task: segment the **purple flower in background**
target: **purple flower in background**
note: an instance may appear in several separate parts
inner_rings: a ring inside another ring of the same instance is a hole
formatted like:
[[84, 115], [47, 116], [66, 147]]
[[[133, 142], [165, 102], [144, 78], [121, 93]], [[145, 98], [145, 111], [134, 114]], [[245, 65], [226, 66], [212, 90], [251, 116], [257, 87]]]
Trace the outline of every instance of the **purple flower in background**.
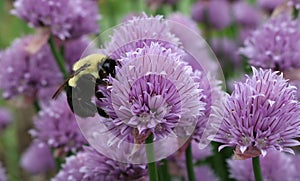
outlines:
[[237, 42], [236, 42], [233, 40], [226, 38], [213, 38], [211, 42], [211, 45], [213, 50], [218, 57], [221, 64], [224, 66], [228, 65], [228, 63], [231, 63], [236, 66], [239, 66], [241, 62], [241, 59], [238, 53], [238, 49]]
[[180, 45], [179, 39], [172, 34], [170, 32], [167, 21], [163, 20], [163, 17], [158, 15], [154, 17], [152, 16], [148, 17], [144, 12], [142, 15], [134, 17], [114, 29], [113, 34], [110, 39], [110, 41], [105, 44], [105, 48], [104, 53], [108, 55], [114, 59], [118, 59], [125, 56], [127, 52], [135, 51], [136, 49], [141, 48], [147, 45], [149, 46], [152, 42], [156, 42], [160, 43], [163, 47], [168, 48], [174, 48], [178, 51], [177, 47]]
[[82, 145], [87, 143], [80, 130], [78, 126], [75, 118], [73, 113], [70, 109], [67, 102], [65, 94], [61, 94], [57, 100], [50, 101], [49, 105], [44, 105], [38, 115], [34, 122], [35, 128], [29, 132], [31, 135], [38, 140], [46, 143], [52, 148], [62, 149], [63, 153], [66, 153], [70, 151], [74, 152], [79, 149], [81, 149]]
[[7, 179], [6, 172], [1, 163], [0, 164], [0, 180], [3, 181], [7, 181]]
[[[98, 33], [99, 29], [98, 21], [101, 17], [98, 11], [98, 6], [95, 0], [51, 0], [52, 1], [44, 0], [17, 0], [14, 4], [15, 9], [11, 12], [15, 15], [25, 20], [30, 26], [35, 27], [49, 27], [52, 33], [58, 37], [63, 40], [67, 38], [77, 38], [83, 35], [93, 33]], [[88, 11], [85, 10], [88, 9]]]
[[222, 29], [230, 25], [230, 24], [232, 20], [230, 9], [230, 4], [226, 1], [222, 0], [218, 0], [204, 1], [199, 0], [198, 2], [194, 4], [191, 11], [192, 17], [195, 21], [205, 23], [207, 23], [217, 29]]
[[157, 43], [151, 43], [151, 45], [137, 50], [136, 52], [127, 53], [127, 57], [121, 58], [122, 67], [116, 69], [116, 74], [115, 78], [111, 78], [111, 86], [105, 98], [101, 99], [99, 104], [109, 115], [111, 119], [107, 120], [108, 127], [119, 136], [125, 139], [128, 136], [132, 135], [134, 129], [141, 135], [153, 132], [155, 139], [162, 138], [173, 132], [173, 129], [179, 124], [193, 124], [191, 120], [195, 121], [198, 116], [203, 115], [204, 103], [200, 100], [203, 96], [201, 90], [193, 79], [193, 73], [190, 67], [185, 65], [182, 61], [180, 56], [161, 46]]
[[257, 150], [261, 154], [265, 155], [268, 149], [273, 149], [294, 153], [291, 147], [300, 145], [299, 141], [296, 140], [300, 134], [299, 125], [300, 127], [300, 104], [296, 99], [296, 87], [289, 85], [286, 79], [284, 79], [282, 74], [278, 75], [278, 72], [273, 72], [270, 70], [256, 70], [253, 66], [253, 76], [246, 79], [245, 81], [236, 83], [231, 96], [228, 96], [225, 106], [225, 113], [223, 121], [218, 134], [214, 139], [216, 141], [225, 144], [218, 148], [221, 149], [227, 146], [236, 147], [237, 152], [246, 153], [249, 151]]
[[221, 102], [224, 100], [225, 94], [222, 90], [221, 85], [221, 81], [216, 80], [211, 74], [206, 75], [205, 72], [196, 71], [195, 74], [194, 79], [199, 85], [199, 89], [200, 87], [203, 91], [203, 95], [204, 95], [201, 99], [205, 104], [205, 109], [204, 114], [205, 115], [199, 116], [193, 135], [193, 139], [197, 142], [201, 142], [202, 137], [205, 129], [212, 129], [210, 124], [216, 123], [214, 119], [213, 121], [215, 114], [216, 116], [216, 111], [220, 110], [220, 106], [221, 106], [225, 103]]
[[77, 153], [77, 155], [66, 158], [66, 163], [62, 166], [63, 168], [58, 174], [52, 181], [78, 180], [82, 180], [84, 181], [91, 180], [104, 181], [127, 180], [143, 180], [147, 173], [146, 165], [142, 165], [123, 163], [118, 162], [108, 158], [102, 155], [92, 148], [90, 147], [85, 147], [84, 151]]
[[[196, 180], [207, 181], [219, 181], [219, 179], [215, 174], [213, 170], [208, 166], [204, 165], [200, 166], [195, 166], [194, 168], [195, 176]], [[188, 180], [187, 173], [185, 175], [186, 180]]]
[[190, 18], [180, 13], [174, 13], [167, 17], [167, 18], [170, 29], [170, 32], [174, 34], [175, 36], [179, 38], [182, 43], [183, 49], [186, 51], [182, 59], [187, 62], [191, 65], [194, 70], [204, 70], [213, 72], [217, 71], [217, 64], [213, 60], [208, 50], [210, 50], [206, 45], [206, 43], [200, 34], [201, 34], [196, 22], [195, 22]]
[[3, 98], [8, 99], [14, 97], [18, 95], [24, 95], [32, 99], [37, 98], [44, 100], [46, 100], [50, 98], [57, 87], [61, 83], [63, 78], [61, 74], [51, 53], [50, 49], [48, 45], [44, 45], [35, 53], [31, 53], [28, 49], [33, 38], [32, 36], [28, 36], [21, 39], [15, 40], [13, 44], [3, 52], [0, 58], [0, 89], [3, 89]]
[[300, 36], [299, 25], [300, 25], [298, 20], [293, 20], [287, 15], [283, 14], [272, 18], [255, 31], [252, 34], [252, 35], [245, 40], [244, 45], [240, 50], [241, 54], [245, 56], [249, 59], [249, 63], [254, 66], [259, 67], [266, 68], [270, 68], [274, 70], [278, 70], [282, 71], [287, 69], [296, 68], [300, 68], [300, 52], [298, 51], [300, 48]]
[[252, 6], [248, 3], [245, 1], [238, 1], [233, 4], [233, 12], [235, 20], [244, 28], [245, 26], [250, 27], [257, 27], [261, 21], [262, 15], [258, 8], [254, 6]]
[[286, 0], [258, 0], [258, 2], [259, 6], [260, 6], [264, 9], [270, 12], [274, 10], [277, 6], [284, 2]]
[[87, 39], [89, 38], [84, 36], [82, 37], [74, 40], [70, 40], [65, 43], [64, 48], [65, 48], [64, 57], [69, 71], [71, 72], [73, 64], [81, 58], [85, 56], [85, 54], [89, 54], [94, 51], [93, 48], [95, 48], [88, 45], [91, 43], [91, 40]]
[[[293, 157], [284, 153], [275, 151], [270, 151], [265, 157], [261, 156], [261, 168], [262, 172], [263, 180], [282, 181], [282, 180], [289, 181], [293, 181], [297, 180], [296, 177], [297, 171], [293, 162]], [[255, 181], [251, 159], [243, 160], [237, 160], [229, 159], [231, 160], [227, 160], [227, 162], [229, 166], [230, 177], [237, 180], [238, 181]]]
[[185, 37], [189, 37], [181, 31], [180, 26], [175, 26], [178, 24], [179, 24], [188, 28], [195, 33], [195, 34], [200, 35], [200, 31], [196, 22], [194, 21], [189, 17], [181, 13], [177, 13], [179, 12], [171, 14], [167, 18], [167, 20], [172, 21], [174, 21], [176, 24], [172, 26], [172, 24], [169, 23], [169, 25], [171, 25], [171, 33], [175, 34], [180, 40], [182, 43], [186, 41], [185, 38]]
[[12, 121], [12, 116], [10, 112], [6, 109], [4, 108], [0, 108], [0, 131], [4, 130]]
[[44, 143], [38, 141], [34, 141], [29, 147], [23, 154], [21, 160], [21, 167], [28, 172], [32, 174], [37, 174], [44, 173], [54, 168], [55, 168], [55, 163], [50, 149], [48, 145]]
[[[58, 173], [51, 181], [65, 181], [69, 180], [80, 181], [86, 181], [89, 179], [84, 180], [84, 173], [82, 170], [83, 167], [84, 169], [84, 165], [86, 162], [86, 156], [84, 152], [79, 152], [75, 155], [72, 155], [68, 157], [65, 159], [65, 163], [62, 166], [62, 168]], [[97, 156], [96, 154], [95, 156]]]

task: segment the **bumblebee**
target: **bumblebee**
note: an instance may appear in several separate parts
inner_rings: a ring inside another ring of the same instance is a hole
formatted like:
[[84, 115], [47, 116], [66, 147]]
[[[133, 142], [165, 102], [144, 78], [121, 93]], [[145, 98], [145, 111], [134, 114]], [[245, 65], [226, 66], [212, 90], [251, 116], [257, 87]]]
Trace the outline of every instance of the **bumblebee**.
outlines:
[[73, 68], [73, 72], [63, 83], [57, 90], [54, 94], [52, 98], [56, 98], [66, 86], [66, 90], [68, 103], [72, 111], [74, 112], [74, 106], [76, 106], [75, 112], [78, 116], [83, 117], [93, 117], [97, 111], [102, 117], [108, 117], [104, 110], [96, 106], [92, 101], [92, 97], [95, 95], [97, 99], [103, 98], [103, 94], [101, 92], [97, 92], [98, 86], [107, 86], [108, 84], [107, 80], [105, 80], [110, 74], [113, 78], [115, 75], [115, 68], [117, 65], [117, 61], [112, 59], [107, 56], [100, 54], [93, 54], [79, 60], [74, 64]]

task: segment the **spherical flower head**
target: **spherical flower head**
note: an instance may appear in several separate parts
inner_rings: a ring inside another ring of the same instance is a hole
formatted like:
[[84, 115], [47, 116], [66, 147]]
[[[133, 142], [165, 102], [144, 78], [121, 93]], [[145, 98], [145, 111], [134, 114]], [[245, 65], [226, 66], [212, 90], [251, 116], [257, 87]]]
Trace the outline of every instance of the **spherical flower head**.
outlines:
[[258, 26], [262, 17], [261, 13], [257, 7], [253, 6], [252, 6], [248, 3], [244, 1], [238, 1], [233, 4], [233, 11], [235, 20], [243, 27], [247, 26], [248, 27], [254, 27]]
[[[265, 157], [261, 156], [260, 155], [261, 163], [261, 168], [263, 179], [264, 180], [280, 181], [284, 180], [289, 181], [293, 181], [297, 178], [295, 177], [297, 170], [296, 172], [295, 166], [293, 162], [293, 158], [291, 156], [281, 152], [275, 151], [270, 151]], [[251, 159], [243, 160], [237, 160], [229, 159], [231, 160], [227, 160], [227, 162], [229, 166], [230, 177], [239, 181], [255, 181]]]
[[92, 180], [106, 181], [125, 180], [134, 180], [139, 181], [143, 180], [147, 173], [146, 165], [142, 165], [123, 163], [118, 162], [108, 158], [99, 153], [91, 147], [85, 147], [84, 151], [80, 152], [73, 156], [66, 158], [66, 163], [62, 166], [62, 170], [58, 174], [52, 181], [63, 181], [68, 179], [71, 180], [85, 180], [83, 181]]
[[211, 71], [217, 71], [217, 65], [212, 59], [207, 50], [210, 49], [205, 46], [206, 42], [202, 38], [197, 23], [187, 16], [184, 15], [180, 13], [174, 13], [167, 17], [167, 18], [170, 29], [170, 32], [180, 39], [183, 48], [185, 52], [183, 55], [183, 60], [187, 62], [194, 70], [201, 70], [205, 69]]
[[[204, 115], [199, 116], [194, 132], [192, 137], [196, 142], [200, 143], [204, 143], [206, 134], [213, 133], [210, 131], [213, 131], [212, 125], [214, 124], [218, 124], [219, 122], [219, 118], [216, 120], [217, 111], [220, 110], [224, 100], [225, 94], [222, 90], [221, 85], [221, 81], [217, 80], [210, 74], [206, 74], [205, 72], [197, 71], [195, 73], [194, 80], [198, 83], [199, 87], [199, 88], [203, 90], [202, 94], [203, 94], [201, 101], [205, 103], [205, 108]], [[205, 135], [202, 134], [205, 132]], [[207, 132], [204, 131], [207, 130]]]
[[171, 14], [167, 18], [167, 20], [172, 21], [176, 23], [175, 25], [169, 23], [169, 24], [171, 27], [171, 32], [179, 38], [182, 43], [183, 43], [184, 40], [183, 40], [187, 35], [182, 32], [180, 28], [180, 26], [176, 26], [176, 24], [179, 24], [188, 28], [195, 33], [195, 34], [200, 35], [200, 31], [196, 22], [191, 19], [191, 18], [181, 13], [177, 13], [179, 12]]
[[0, 131], [4, 130], [12, 121], [12, 116], [10, 112], [6, 109], [4, 108], [0, 108]]
[[98, 21], [100, 17], [98, 10], [97, 2], [93, 0], [50, 0], [52, 1], [44, 0], [17, 0], [14, 4], [15, 9], [11, 12], [15, 15], [25, 20], [30, 26], [35, 27], [49, 27], [52, 33], [58, 37], [63, 40], [67, 38], [77, 38], [83, 35], [93, 33], [98, 33], [99, 29], [98, 25]]
[[207, 23], [217, 29], [222, 29], [230, 25], [230, 24], [232, 20], [230, 12], [230, 6], [228, 2], [223, 0], [213, 0], [209, 1], [199, 1], [193, 5], [191, 14], [193, 19], [198, 22]]
[[225, 143], [219, 149], [228, 146], [236, 147], [237, 152], [246, 153], [249, 151], [257, 150], [261, 154], [265, 155], [268, 149], [274, 149], [293, 153], [293, 151], [290, 147], [296, 146], [300, 144], [295, 138], [298, 138], [300, 133], [299, 127], [300, 123], [299, 110], [300, 112], [300, 105], [296, 98], [296, 87], [289, 85], [286, 79], [284, 79], [282, 74], [278, 75], [278, 72], [272, 72], [271, 70], [253, 69], [253, 76], [248, 78], [243, 82], [239, 82], [235, 84], [234, 89], [230, 97], [228, 96], [225, 106], [225, 113], [222, 124], [219, 130], [219, 134], [215, 137], [215, 141]]
[[7, 181], [7, 179], [6, 172], [1, 163], [0, 164], [0, 180], [3, 181]]
[[76, 120], [72, 111], [71, 111], [67, 102], [65, 94], [61, 94], [57, 100], [50, 101], [49, 105], [43, 106], [41, 111], [39, 112], [37, 117], [34, 122], [35, 128], [32, 130], [30, 132], [32, 136], [40, 141], [47, 143], [51, 148], [62, 149], [63, 153], [67, 153], [70, 151], [74, 152], [79, 149], [81, 149], [82, 145], [87, 143], [80, 130], [77, 124]]
[[143, 48], [145, 45], [149, 45], [153, 42], [157, 42], [166, 48], [174, 48], [174, 49], [180, 45], [179, 39], [169, 32], [171, 31], [168, 26], [168, 22], [163, 19], [163, 16], [158, 15], [154, 17], [152, 16], [147, 16], [144, 12], [142, 15], [136, 16], [120, 25], [114, 29], [112, 36], [110, 37], [110, 41], [105, 44], [105, 51], [104, 53], [114, 59], [118, 59], [126, 55], [127, 51], [128, 52], [134, 51], [139, 48]]
[[285, 1], [283, 0], [258, 0], [258, 2], [259, 6], [260, 6], [264, 9], [270, 12], [271, 12], [278, 6]]
[[44, 143], [38, 141], [34, 141], [29, 147], [23, 154], [21, 160], [21, 167], [28, 172], [32, 174], [37, 174], [44, 173], [51, 170], [51, 169], [55, 168], [55, 163], [50, 149], [48, 145]]
[[0, 89], [3, 89], [3, 98], [8, 99], [14, 97], [18, 95], [24, 95], [32, 99], [38, 98], [42, 100], [49, 99], [57, 87], [62, 81], [62, 75], [59, 70], [57, 66], [53, 56], [48, 45], [43, 45], [37, 52], [33, 54], [28, 51], [28, 47], [33, 38], [32, 36], [28, 36], [21, 39], [15, 40], [11, 47], [7, 48], [2, 54], [0, 58], [0, 79], [1, 83], [0, 85]]
[[111, 84], [110, 93], [100, 100], [100, 103], [109, 106], [101, 106], [110, 116], [112, 120], [107, 121], [111, 130], [117, 131], [117, 135], [131, 135], [133, 130], [138, 131], [138, 134], [147, 134], [150, 130], [154, 135], [155, 139], [168, 136], [178, 124], [192, 124], [192, 120], [203, 114], [204, 109], [204, 103], [200, 100], [202, 97], [202, 91], [198, 86], [193, 79], [193, 73], [190, 67], [183, 63], [180, 56], [163, 47], [158, 43], [153, 43], [150, 45], [133, 52], [126, 54], [128, 55], [119, 61], [123, 64], [120, 68], [116, 68], [116, 74], [115, 78], [111, 78]]
[[292, 20], [290, 16], [283, 14], [272, 18], [255, 31], [253, 32], [251, 36], [246, 39], [244, 43], [244, 47], [240, 49], [241, 54], [245, 56], [249, 59], [249, 63], [254, 66], [259, 67], [266, 68], [270, 68], [274, 70], [278, 70], [282, 71], [287, 69], [296, 68], [300, 67], [299, 57], [300, 59], [300, 52], [298, 51], [300, 47], [300, 36], [299, 25], [300, 25], [298, 20]]

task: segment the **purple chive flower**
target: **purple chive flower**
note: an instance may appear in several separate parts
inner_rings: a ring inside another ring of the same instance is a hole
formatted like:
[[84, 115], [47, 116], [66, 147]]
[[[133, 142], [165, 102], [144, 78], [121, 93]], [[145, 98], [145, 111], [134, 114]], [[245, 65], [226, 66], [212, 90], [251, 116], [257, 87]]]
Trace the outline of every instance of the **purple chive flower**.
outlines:
[[196, 142], [201, 143], [206, 135], [203, 135], [203, 134], [206, 128], [211, 134], [212, 129], [211, 125], [217, 123], [215, 119], [216, 119], [217, 111], [221, 109], [220, 105], [222, 105], [225, 103], [221, 102], [224, 100], [225, 94], [222, 90], [220, 84], [222, 82], [217, 80], [209, 74], [207, 76], [204, 72], [196, 71], [195, 74], [195, 78], [194, 80], [199, 83], [199, 87], [203, 90], [203, 95], [204, 95], [201, 99], [205, 104], [205, 108], [204, 115], [200, 116], [199, 117], [192, 137]]
[[195, 21], [205, 23], [207, 23], [217, 29], [222, 29], [230, 25], [232, 18], [230, 12], [230, 6], [228, 2], [224, 0], [219, 0], [203, 1], [199, 0], [198, 2], [194, 4], [191, 11], [192, 17]]
[[270, 12], [272, 11], [278, 6], [286, 0], [258, 0], [258, 2], [259, 6], [260, 6], [264, 9]]
[[66, 162], [63, 166], [62, 170], [58, 174], [52, 181], [78, 180], [84, 180], [82, 181], [92, 180], [104, 181], [127, 180], [131, 180], [142, 181], [147, 175], [146, 165], [142, 165], [123, 163], [118, 162], [108, 158], [99, 153], [91, 147], [85, 147], [84, 151], [77, 153], [77, 155], [66, 158]]
[[[196, 22], [195, 22], [190, 18], [180, 13], [175, 13], [167, 17], [168, 23], [170, 28], [170, 32], [174, 34], [175, 36], [179, 38], [185, 51], [185, 53], [183, 59], [184, 61], [188, 62], [191, 67], [195, 70], [201, 70], [206, 69], [207, 71], [209, 70], [213, 72], [216, 71], [217, 67], [216, 63], [213, 61], [208, 52], [208, 48], [204, 47], [205, 43], [203, 39], [201, 38], [201, 34]], [[201, 64], [199, 63], [201, 60]]]
[[[293, 158], [291, 156], [281, 152], [274, 151], [270, 151], [265, 157], [261, 156], [261, 167], [263, 179], [264, 180], [280, 181], [284, 180], [288, 181], [292, 181], [297, 180], [295, 176], [297, 171], [293, 162]], [[227, 162], [229, 166], [230, 177], [239, 181], [255, 181], [252, 165], [251, 159], [243, 160], [237, 160], [229, 159], [231, 160], [227, 160]]]
[[123, 64], [121, 68], [117, 68], [115, 78], [111, 78], [111, 87], [105, 94], [105, 98], [100, 100], [98, 104], [112, 117], [107, 122], [109, 128], [116, 133], [117, 136], [121, 135], [124, 139], [128, 136], [132, 135], [133, 129], [142, 135], [151, 132], [154, 134], [155, 139], [164, 137], [171, 133], [178, 123], [183, 124], [192, 124], [192, 120], [196, 120], [198, 116], [203, 115], [204, 103], [200, 100], [203, 96], [201, 90], [193, 79], [191, 67], [186, 66], [182, 61], [180, 56], [161, 46], [157, 43], [153, 43], [149, 46], [146, 46], [134, 52], [127, 53], [127, 57], [123, 58], [119, 61]]
[[0, 108], [0, 131], [4, 130], [12, 121], [12, 116], [10, 112], [6, 109], [4, 108]]
[[70, 151], [74, 152], [79, 149], [81, 149], [82, 145], [87, 143], [80, 130], [78, 126], [75, 118], [73, 113], [70, 109], [67, 102], [65, 94], [61, 94], [57, 100], [50, 101], [49, 105], [43, 106], [41, 111], [39, 112], [34, 124], [35, 128], [29, 132], [35, 138], [40, 141], [47, 143], [51, 148], [62, 149], [63, 153], [66, 153]]
[[50, 149], [48, 145], [44, 143], [38, 141], [34, 141], [29, 147], [23, 154], [21, 160], [21, 167], [28, 172], [32, 174], [37, 174], [44, 173], [51, 170], [51, 169], [55, 168], [55, 163]]
[[[87, 39], [89, 38], [84, 36], [83, 37], [73, 40], [67, 41], [64, 46], [65, 46], [65, 48], [64, 57], [69, 71], [71, 72], [73, 65], [76, 62], [81, 58], [86, 56], [86, 54], [88, 54], [94, 51], [94, 47], [90, 46], [91, 40]], [[96, 48], [95, 49], [96, 51]]]
[[104, 53], [108, 55], [114, 59], [118, 59], [126, 55], [127, 52], [135, 51], [136, 49], [141, 48], [147, 45], [149, 46], [152, 42], [158, 42], [163, 46], [167, 48], [174, 48], [174, 49], [180, 45], [179, 39], [170, 33], [170, 29], [168, 25], [167, 21], [164, 20], [162, 16], [147, 16], [144, 12], [142, 15], [134, 17], [114, 29], [113, 34], [110, 39], [110, 41], [105, 44], [105, 48]]
[[[273, 72], [270, 70], [255, 69], [253, 66], [253, 76], [248, 78], [244, 81], [235, 84], [234, 90], [230, 96], [228, 96], [225, 106], [225, 113], [222, 125], [219, 130], [219, 133], [214, 140], [225, 144], [218, 149], [228, 146], [236, 147], [236, 151], [245, 154], [249, 151], [249, 153], [256, 150], [258, 153], [254, 154], [266, 154], [268, 149], [273, 149], [293, 153], [291, 147], [300, 145], [299, 141], [296, 140], [300, 134], [299, 125], [300, 127], [300, 119], [299, 114], [300, 108], [300, 104], [296, 99], [296, 87], [289, 85], [286, 79], [284, 79], [282, 74], [278, 75], [278, 72]], [[249, 154], [251, 158], [253, 155]]]
[[[201, 166], [196, 166], [194, 167], [194, 171], [196, 179], [196, 180], [207, 181], [219, 181], [218, 177], [216, 176], [214, 172], [209, 166], [203, 165]], [[187, 178], [187, 172], [185, 177], [187, 181], [188, 176]]]
[[257, 27], [259, 24], [262, 17], [261, 13], [257, 7], [251, 5], [245, 1], [238, 1], [233, 4], [233, 11], [235, 20], [243, 27], [247, 26], [248, 27]]
[[25, 20], [30, 26], [35, 27], [47, 27], [51, 30], [52, 34], [58, 37], [63, 40], [67, 38], [77, 38], [83, 35], [94, 33], [98, 33], [99, 29], [98, 21], [101, 17], [98, 11], [97, 1], [93, 0], [50, 0], [52, 1], [44, 0], [17, 0], [14, 4], [15, 9], [11, 12], [15, 15]]
[[213, 38], [211, 44], [213, 50], [218, 57], [220, 57], [220, 62], [225, 66], [230, 62], [234, 65], [240, 65], [241, 61], [240, 57], [238, 53], [238, 49], [237, 42], [236, 42], [233, 40], [226, 38]]
[[3, 181], [7, 181], [7, 179], [6, 172], [1, 163], [0, 164], [0, 180]]
[[300, 175], [299, 171], [300, 167], [300, 155], [298, 154], [294, 157], [292, 157], [292, 160], [295, 166], [295, 170], [297, 171], [295, 175], [295, 180], [300, 180]]
[[28, 36], [21, 39], [15, 40], [11, 47], [7, 48], [2, 54], [0, 61], [0, 89], [3, 89], [3, 98], [8, 99], [14, 97], [18, 95], [24, 95], [32, 99], [37, 98], [45, 100], [50, 98], [57, 87], [63, 80], [62, 74], [61, 74], [51, 53], [50, 49], [48, 45], [44, 45], [34, 54], [30, 53], [27, 49], [29, 45], [33, 38], [32, 36]]
[[274, 70], [281, 70], [281, 71], [292, 68], [299, 68], [300, 66], [299, 57], [300, 59], [300, 52], [298, 51], [300, 47], [300, 31], [298, 31], [300, 25], [298, 20], [293, 20], [287, 15], [283, 14], [272, 18], [255, 31], [254, 31], [250, 37], [246, 39], [244, 43], [244, 47], [240, 49], [241, 54], [245, 56], [249, 59], [249, 63], [254, 66], [259, 67], [266, 68], [270, 68]]

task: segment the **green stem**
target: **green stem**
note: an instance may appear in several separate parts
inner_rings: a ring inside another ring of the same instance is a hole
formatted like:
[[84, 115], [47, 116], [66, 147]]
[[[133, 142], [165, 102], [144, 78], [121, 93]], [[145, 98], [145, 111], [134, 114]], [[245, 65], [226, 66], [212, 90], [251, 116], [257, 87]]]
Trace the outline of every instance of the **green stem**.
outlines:
[[156, 163], [154, 160], [155, 160], [155, 152], [153, 143], [153, 139], [154, 137], [152, 133], [146, 140], [145, 142], [146, 144], [146, 153], [148, 164], [148, 173], [150, 180], [151, 181], [158, 181], [158, 173]]
[[253, 168], [255, 179], [257, 181], [263, 181], [261, 170], [260, 164], [260, 160], [259, 156], [252, 158], [252, 162]]
[[186, 164], [188, 176], [189, 181], [195, 181], [194, 167], [192, 155], [192, 147], [190, 143], [185, 153], [186, 157]]
[[163, 159], [162, 161], [162, 165], [160, 166], [158, 171], [159, 171], [160, 180], [169, 181], [171, 181], [171, 177], [169, 173], [168, 162], [168, 160], [167, 159]]
[[38, 112], [41, 110], [40, 106], [37, 100], [35, 100], [33, 104], [34, 104], [35, 111]]
[[51, 51], [54, 56], [57, 63], [61, 72], [63, 73], [65, 80], [68, 76], [68, 73], [65, 67], [64, 62], [64, 58], [62, 56], [57, 50], [55, 46], [53, 35], [52, 37], [51, 35], [48, 41], [49, 45], [50, 45]]

